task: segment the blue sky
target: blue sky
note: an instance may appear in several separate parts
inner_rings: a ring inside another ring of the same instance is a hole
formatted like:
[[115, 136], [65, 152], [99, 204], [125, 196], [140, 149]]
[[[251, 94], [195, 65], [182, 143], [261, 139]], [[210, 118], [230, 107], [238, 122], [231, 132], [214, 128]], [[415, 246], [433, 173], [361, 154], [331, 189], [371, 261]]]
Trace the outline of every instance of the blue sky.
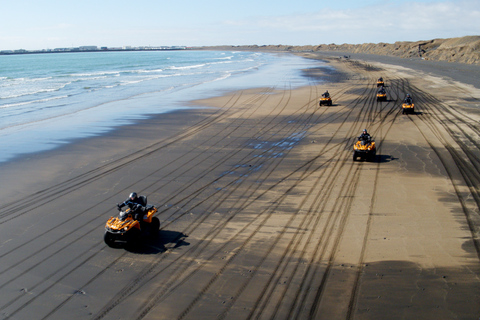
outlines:
[[222, 1], [218, 0], [196, 1], [191, 0], [175, 1], [149, 0], [85, 0], [81, 1], [59, 0], [2, 0], [0, 14], [0, 50], [74, 47], [86, 45], [107, 46], [137, 46], [182, 45], [186, 46], [268, 44], [305, 45], [380, 42], [411, 41], [458, 37], [469, 35], [480, 35], [480, 0], [451, 1], [433, 0], [402, 1], [350, 0], [322, 1], [298, 0], [262, 0]]

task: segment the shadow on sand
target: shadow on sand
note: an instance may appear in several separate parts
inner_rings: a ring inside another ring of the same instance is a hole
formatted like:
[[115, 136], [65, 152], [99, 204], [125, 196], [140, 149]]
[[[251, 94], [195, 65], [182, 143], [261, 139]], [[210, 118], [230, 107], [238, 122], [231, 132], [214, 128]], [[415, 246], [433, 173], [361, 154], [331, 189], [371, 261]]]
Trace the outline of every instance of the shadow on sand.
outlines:
[[373, 162], [384, 163], [385, 163], [396, 160], [399, 158], [395, 158], [391, 155], [385, 155], [377, 154], [376, 157]]
[[414, 112], [403, 113], [402, 111], [402, 115], [423, 115], [423, 112], [421, 111], [412, 111]]
[[385, 163], [399, 159], [394, 157], [390, 155], [386, 155], [376, 154], [375, 157], [370, 160], [370, 161], [365, 158], [364, 159], [360, 158], [357, 158], [356, 162], [364, 162], [381, 163]]
[[138, 254], [156, 254], [163, 253], [167, 251], [166, 244], [175, 244], [168, 249], [175, 249], [182, 246], [187, 246], [191, 244], [185, 240], [188, 236], [180, 232], [165, 230], [160, 230], [157, 239], [141, 239], [137, 243], [125, 246], [124, 249], [130, 252]]

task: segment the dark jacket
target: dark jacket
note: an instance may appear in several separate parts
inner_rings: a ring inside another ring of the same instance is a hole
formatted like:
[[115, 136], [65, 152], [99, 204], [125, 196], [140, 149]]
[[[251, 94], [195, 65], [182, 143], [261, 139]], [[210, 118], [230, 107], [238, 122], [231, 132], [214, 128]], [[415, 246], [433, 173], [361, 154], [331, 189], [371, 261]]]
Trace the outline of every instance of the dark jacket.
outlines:
[[122, 203], [117, 205], [119, 210], [124, 207], [127, 206], [133, 211], [133, 215], [134, 219], [139, 220], [140, 220], [143, 215], [145, 214], [146, 208], [146, 198], [142, 196], [139, 196], [132, 200], [129, 198]]
[[371, 140], [371, 136], [367, 133], [363, 133], [357, 138], [360, 140], [369, 141]]

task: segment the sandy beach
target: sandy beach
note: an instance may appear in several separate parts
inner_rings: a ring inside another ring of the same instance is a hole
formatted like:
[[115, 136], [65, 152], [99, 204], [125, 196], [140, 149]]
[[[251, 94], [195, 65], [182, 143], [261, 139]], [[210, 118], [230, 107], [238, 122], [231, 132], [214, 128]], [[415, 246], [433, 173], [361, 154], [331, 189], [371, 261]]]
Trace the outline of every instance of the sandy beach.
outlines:
[[[480, 315], [480, 125], [480, 87], [456, 77], [454, 65], [436, 74], [434, 65], [428, 70], [408, 68], [409, 60], [398, 59], [403, 65], [354, 58], [346, 59], [331, 53], [305, 53], [306, 58], [323, 59], [333, 68], [306, 69], [312, 85], [297, 89], [264, 87], [232, 92], [190, 104], [199, 108], [153, 117], [108, 133], [0, 165], [3, 199], [0, 214], [0, 319], [217, 319], [478, 319]], [[160, 237], [139, 247], [114, 249], [106, 246], [103, 240], [105, 222], [132, 190], [147, 196], [150, 203], [159, 207]], [[377, 142], [377, 158], [372, 162], [352, 160], [352, 144], [365, 127]], [[413, 95], [416, 114], [402, 115], [401, 103], [406, 93]], [[385, 78], [387, 102], [376, 101], [376, 79]], [[332, 94], [333, 106], [319, 106], [318, 99], [326, 89]]]

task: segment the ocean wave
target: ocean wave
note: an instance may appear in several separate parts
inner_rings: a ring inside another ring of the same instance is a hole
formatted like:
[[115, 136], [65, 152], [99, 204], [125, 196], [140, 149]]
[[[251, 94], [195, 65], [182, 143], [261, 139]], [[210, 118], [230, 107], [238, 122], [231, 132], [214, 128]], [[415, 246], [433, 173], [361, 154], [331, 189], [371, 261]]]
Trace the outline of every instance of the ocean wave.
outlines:
[[140, 74], [147, 73], [160, 73], [164, 71], [164, 69], [162, 68], [158, 69], [134, 69], [126, 71], [121, 71], [124, 73]]
[[226, 73], [221, 76], [213, 80], [212, 79], [212, 83], [214, 81], [219, 81], [224, 80], [232, 76], [232, 73]]
[[234, 56], [229, 56], [225, 57], [216, 58], [214, 59], [221, 60], [230, 60], [234, 58]]
[[43, 83], [52, 79], [54, 77], [34, 78], [28, 78], [22, 77], [18, 78], [6, 77], [5, 77], [1, 80], [3, 80], [0, 84], [0, 89], [4, 88], [8, 88], [21, 86], [30, 85], [38, 83]]
[[33, 96], [41, 94], [54, 92], [59, 91], [63, 88], [69, 84], [70, 83], [66, 83], [66, 84], [61, 85], [51, 88], [17, 88], [16, 90], [8, 92], [8, 95], [2, 95], [1, 91], [0, 93], [0, 100], [15, 99], [29, 96]]
[[100, 71], [85, 73], [72, 73], [67, 76], [74, 77], [85, 77], [87, 78], [101, 76], [106, 76], [119, 74], [122, 71], [118, 70], [113, 70], [115, 71]]
[[2, 105], [0, 105], [0, 109], [5, 109], [10, 108], [23, 106], [31, 104], [42, 103], [67, 98], [70, 96], [68, 95], [61, 95], [63, 96], [58, 96], [47, 98], [20, 102]]
[[203, 67], [207, 64], [203, 63], [205, 64], [192, 65], [179, 67], [173, 66], [172, 66], [166, 69], [175, 70], [183, 70], [199, 68]]

